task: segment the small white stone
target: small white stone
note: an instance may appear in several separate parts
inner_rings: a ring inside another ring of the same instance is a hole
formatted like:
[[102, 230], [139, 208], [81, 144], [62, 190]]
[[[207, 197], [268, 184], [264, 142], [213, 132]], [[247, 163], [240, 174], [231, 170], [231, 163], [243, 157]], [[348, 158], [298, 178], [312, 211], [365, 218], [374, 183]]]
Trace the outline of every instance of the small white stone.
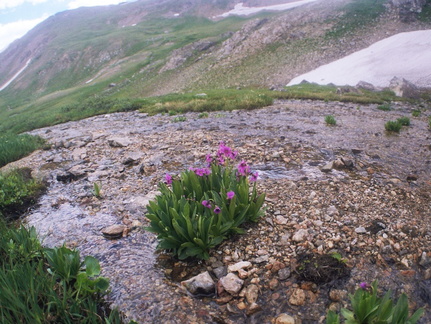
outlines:
[[237, 272], [241, 270], [250, 268], [252, 266], [251, 262], [247, 261], [243, 261], [236, 263], [232, 265], [228, 266], [228, 271], [231, 272]]

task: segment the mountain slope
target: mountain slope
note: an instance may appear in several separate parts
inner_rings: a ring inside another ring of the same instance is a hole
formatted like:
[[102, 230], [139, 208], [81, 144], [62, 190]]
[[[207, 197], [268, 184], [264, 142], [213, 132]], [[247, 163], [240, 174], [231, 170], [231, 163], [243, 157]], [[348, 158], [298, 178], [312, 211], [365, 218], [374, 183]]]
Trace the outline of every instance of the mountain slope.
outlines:
[[[283, 12], [265, 12], [249, 17], [213, 18], [234, 8], [239, 1], [220, 0], [156, 1], [143, 0], [116, 6], [77, 9], [60, 13], [46, 20], [0, 54], [0, 86], [17, 76], [0, 94], [0, 118], [10, 123], [33, 122], [23, 117], [27, 114], [40, 115], [48, 113], [60, 114], [63, 107], [93, 96], [112, 98], [136, 98], [194, 89], [256, 86], [273, 87], [282, 87], [294, 77], [366, 47], [377, 41], [400, 32], [430, 28], [429, 15], [430, 0], [321, 0]], [[244, 5], [256, 5], [285, 3], [290, 1], [274, 0], [269, 3], [262, 0], [244, 1]], [[404, 10], [407, 2], [411, 2], [411, 9], [420, 1], [425, 10], [419, 14], [412, 10]]]

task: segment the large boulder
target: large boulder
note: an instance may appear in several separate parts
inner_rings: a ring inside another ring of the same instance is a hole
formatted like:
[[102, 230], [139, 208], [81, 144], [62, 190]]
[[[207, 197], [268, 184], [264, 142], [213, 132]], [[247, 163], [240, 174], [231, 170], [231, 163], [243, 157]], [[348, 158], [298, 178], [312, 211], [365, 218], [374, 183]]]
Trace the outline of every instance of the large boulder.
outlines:
[[419, 88], [412, 83], [408, 81], [403, 78], [394, 77], [390, 82], [389, 88], [398, 96], [401, 97], [417, 99], [420, 98], [420, 92]]

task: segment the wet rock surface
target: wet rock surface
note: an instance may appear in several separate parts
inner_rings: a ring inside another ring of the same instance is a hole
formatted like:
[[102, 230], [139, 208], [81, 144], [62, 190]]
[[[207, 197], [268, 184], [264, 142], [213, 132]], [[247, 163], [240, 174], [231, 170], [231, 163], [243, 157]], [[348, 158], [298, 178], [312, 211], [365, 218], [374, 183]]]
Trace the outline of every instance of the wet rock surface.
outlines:
[[[33, 131], [53, 144], [51, 150], [39, 151], [6, 167], [29, 166], [34, 174], [47, 180], [50, 186], [38, 205], [26, 215], [25, 223], [36, 228], [46, 246], [66, 244], [80, 249], [82, 255], [93, 255], [101, 261], [103, 275], [110, 278], [112, 291], [108, 299], [129, 318], [146, 323], [321, 323], [328, 308], [336, 310], [347, 305], [346, 293], [352, 293], [360, 282], [378, 279], [382, 290], [392, 289], [396, 295], [406, 292], [414, 308], [425, 307], [426, 313], [421, 323], [431, 322], [430, 308], [431, 284], [431, 196], [431, 134], [427, 127], [428, 109], [418, 118], [411, 118], [411, 110], [418, 108], [405, 104], [394, 104], [392, 111], [384, 112], [377, 109], [377, 105], [366, 106], [346, 103], [290, 100], [278, 102], [270, 107], [252, 111], [211, 112], [208, 118], [199, 119], [196, 113], [185, 113], [186, 121], [173, 123], [175, 116], [149, 116], [135, 112], [99, 116]], [[213, 153], [222, 140], [239, 151], [240, 157], [251, 162], [253, 171], [259, 171], [258, 188], [267, 193], [266, 215], [256, 224], [246, 226], [246, 233], [227, 240], [211, 253], [209, 260], [181, 262], [155, 250], [157, 243], [154, 235], [144, 231], [146, 206], [157, 193], [157, 185], [166, 172], [175, 174], [191, 167], [200, 167], [206, 153]], [[338, 253], [349, 268], [350, 275], [324, 283], [303, 280], [297, 273], [302, 255], [324, 255]], [[180, 283], [207, 271], [216, 284], [217, 296], [194, 298], [186, 292]], [[395, 136], [384, 132], [384, 122], [408, 115], [412, 123]], [[326, 127], [323, 117], [330, 114], [336, 117], [337, 127]], [[227, 291], [220, 283], [227, 277], [238, 284]], [[112, 225], [117, 237], [105, 237], [102, 231]], [[101, 187], [100, 198], [95, 197], [92, 191], [95, 182]], [[344, 164], [339, 167], [321, 168], [338, 160]]]

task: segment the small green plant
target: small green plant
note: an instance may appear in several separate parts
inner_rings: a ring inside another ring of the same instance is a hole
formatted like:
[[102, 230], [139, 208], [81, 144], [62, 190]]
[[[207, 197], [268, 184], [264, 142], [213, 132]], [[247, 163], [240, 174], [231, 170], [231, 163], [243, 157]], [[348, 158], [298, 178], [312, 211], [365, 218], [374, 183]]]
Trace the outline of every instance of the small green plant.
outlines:
[[184, 116], [179, 116], [175, 117], [172, 121], [173, 122], [183, 122], [187, 120], [188, 119]]
[[391, 109], [391, 107], [389, 103], [387, 103], [377, 106], [377, 109], [384, 111], [390, 111]]
[[[165, 178], [165, 183], [160, 183], [160, 195], [156, 197], [156, 200], [149, 203], [147, 217], [150, 221], [150, 226], [146, 229], [158, 235], [159, 248], [169, 250], [180, 259], [195, 257], [202, 259], [208, 259], [210, 249], [215, 247], [232, 234], [245, 233], [240, 227], [244, 222], [256, 222], [263, 213], [261, 209], [265, 198], [264, 194], [258, 195], [256, 187], [257, 172], [251, 173], [250, 168], [245, 161], [241, 161], [237, 167], [232, 167], [238, 153], [221, 143], [216, 157], [206, 156], [207, 168], [193, 168], [182, 173], [178, 179], [174, 179], [168, 173]], [[249, 183], [254, 183], [251, 189]]]
[[332, 257], [341, 263], [345, 264], [347, 263], [347, 259], [343, 258], [341, 254], [337, 252], [335, 252], [331, 254], [331, 258]]
[[421, 111], [419, 110], [413, 110], [412, 112], [412, 116], [415, 117], [419, 117], [421, 115]]
[[209, 114], [207, 112], [203, 112], [199, 114], [198, 117], [199, 118], [208, 118]]
[[[352, 310], [342, 308], [341, 313], [345, 320], [344, 324], [364, 324], [379, 323], [402, 324], [413, 324], [417, 322], [424, 313], [424, 309], [420, 308], [411, 317], [409, 314], [408, 300], [406, 294], [401, 295], [396, 304], [395, 305], [391, 297], [392, 293], [390, 289], [382, 298], [377, 296], [378, 291], [377, 288], [378, 282], [375, 281], [370, 285], [364, 282], [360, 284], [354, 295], [350, 295], [350, 298]], [[340, 322], [339, 316], [334, 311], [329, 311], [327, 315], [326, 322], [328, 324], [339, 324]]]
[[389, 132], [399, 132], [401, 130], [402, 126], [398, 121], [389, 121], [385, 123], [385, 130]]
[[0, 220], [0, 317], [2, 323], [77, 323], [100, 324], [104, 323], [121, 324], [121, 317], [116, 309], [110, 311], [103, 301], [103, 297], [107, 291], [109, 284], [107, 279], [99, 276], [100, 272], [100, 263], [94, 258], [88, 255], [82, 262], [79, 252], [64, 247], [49, 249], [44, 249], [37, 237], [36, 229], [22, 227], [18, 229], [9, 228]]
[[325, 120], [326, 124], [332, 126], [336, 125], [336, 121], [335, 117], [331, 115], [327, 115], [326, 117], [325, 115]]
[[403, 126], [410, 126], [410, 118], [406, 117], [401, 117], [397, 119], [398, 124], [399, 123]]
[[172, 116], [177, 115], [177, 112], [173, 110], [170, 110], [168, 113], [169, 116]]
[[93, 195], [97, 198], [101, 198], [101, 185], [96, 182], [94, 182], [93, 185]]

